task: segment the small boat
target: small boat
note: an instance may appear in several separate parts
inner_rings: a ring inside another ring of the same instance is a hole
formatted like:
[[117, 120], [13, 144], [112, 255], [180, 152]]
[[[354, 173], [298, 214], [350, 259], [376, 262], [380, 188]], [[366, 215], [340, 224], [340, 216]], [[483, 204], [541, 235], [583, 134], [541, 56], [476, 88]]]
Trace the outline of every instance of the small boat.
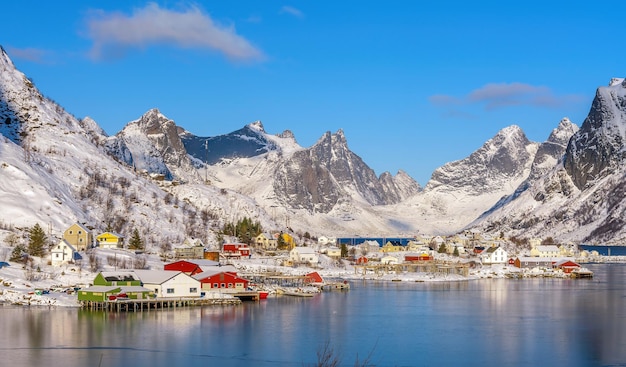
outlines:
[[312, 297], [316, 294], [315, 293], [303, 291], [302, 289], [282, 289], [282, 294], [287, 296], [306, 297]]
[[593, 272], [586, 268], [583, 267], [572, 270], [571, 275], [574, 278], [580, 279], [581, 278], [592, 278], [593, 276]]
[[269, 294], [269, 292], [265, 291], [259, 291], [258, 294], [259, 294], [259, 298], [260, 300], [264, 299], [268, 299], [267, 298]]

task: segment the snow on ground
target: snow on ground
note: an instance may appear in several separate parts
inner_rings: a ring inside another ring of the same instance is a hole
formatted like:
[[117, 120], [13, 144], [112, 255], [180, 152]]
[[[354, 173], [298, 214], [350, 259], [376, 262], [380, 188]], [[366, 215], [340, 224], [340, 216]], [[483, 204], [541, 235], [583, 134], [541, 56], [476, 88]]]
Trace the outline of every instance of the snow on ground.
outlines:
[[[54, 267], [36, 259], [31, 271], [20, 263], [0, 261], [0, 305], [7, 304], [30, 306], [46, 306], [79, 307], [76, 290], [90, 285], [98, 272], [89, 271], [87, 265], [67, 265], [60, 267]], [[370, 273], [364, 275], [348, 262], [335, 260], [320, 254], [320, 263], [316, 268], [304, 266], [290, 267], [280, 265], [285, 257], [266, 257], [254, 255], [250, 259], [229, 260], [229, 263], [237, 268], [240, 275], [269, 272], [281, 273], [285, 275], [304, 275], [316, 270], [326, 281], [343, 280], [400, 281], [404, 282], [463, 281], [490, 278], [501, 278], [523, 276], [547, 276], [558, 277], [563, 275], [556, 271], [546, 270], [523, 270], [507, 265], [480, 266], [471, 270], [468, 277], [456, 274], [447, 274], [424, 272], [414, 272], [378, 274]], [[108, 250], [98, 249], [98, 255], [103, 265], [101, 271], [113, 271], [115, 267], [106, 263], [113, 255], [119, 259], [127, 258], [127, 263], [132, 264], [133, 253], [125, 250]], [[164, 264], [157, 254], [147, 254], [146, 259], [147, 268], [157, 270], [163, 269]], [[595, 262], [626, 262], [626, 256], [615, 256], [595, 258]]]

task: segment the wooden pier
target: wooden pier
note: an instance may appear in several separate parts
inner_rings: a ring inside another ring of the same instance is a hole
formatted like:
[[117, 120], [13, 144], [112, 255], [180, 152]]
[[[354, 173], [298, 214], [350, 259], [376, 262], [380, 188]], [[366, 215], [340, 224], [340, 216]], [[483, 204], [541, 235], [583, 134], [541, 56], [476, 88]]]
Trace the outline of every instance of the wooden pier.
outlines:
[[104, 301], [82, 301], [80, 307], [91, 310], [101, 310], [113, 312], [147, 312], [162, 309], [168, 309], [184, 307], [190, 307], [212, 305], [236, 305], [242, 302], [239, 298], [166, 298], [144, 299], [120, 299]]
[[467, 264], [450, 262], [436, 261], [422, 261], [420, 262], [409, 262], [397, 264], [373, 264], [355, 265], [355, 275], [360, 273], [365, 276], [368, 272], [372, 272], [376, 275], [393, 274], [400, 274], [410, 272], [417, 273], [448, 274], [455, 274], [467, 277], [469, 274], [469, 265]]

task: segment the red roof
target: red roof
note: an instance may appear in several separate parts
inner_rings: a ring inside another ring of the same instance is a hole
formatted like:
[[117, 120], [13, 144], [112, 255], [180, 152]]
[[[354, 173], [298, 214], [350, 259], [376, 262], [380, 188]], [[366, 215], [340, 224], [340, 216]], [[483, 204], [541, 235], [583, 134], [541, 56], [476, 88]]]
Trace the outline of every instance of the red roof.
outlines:
[[200, 266], [196, 264], [189, 262], [185, 260], [180, 260], [175, 262], [164, 265], [164, 270], [175, 271], [180, 271], [189, 275], [192, 275], [203, 272]]
[[311, 272], [313, 273], [306, 274], [306, 281], [312, 283], [322, 283], [324, 282], [323, 279], [319, 273], [315, 272]]

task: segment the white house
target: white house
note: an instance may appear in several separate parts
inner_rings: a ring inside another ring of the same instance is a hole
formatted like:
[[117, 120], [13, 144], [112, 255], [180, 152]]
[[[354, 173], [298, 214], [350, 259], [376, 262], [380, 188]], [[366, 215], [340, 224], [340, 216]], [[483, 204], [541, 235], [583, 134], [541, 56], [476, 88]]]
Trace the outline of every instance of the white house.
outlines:
[[294, 247], [289, 254], [289, 258], [292, 262], [297, 263], [303, 263], [316, 264], [319, 262], [319, 258], [312, 247]]
[[394, 265], [399, 264], [399, 259], [396, 257], [389, 255], [381, 258], [380, 262], [382, 263], [380, 264]]
[[152, 270], [132, 270], [141, 281], [144, 287], [154, 292], [157, 298], [170, 298], [193, 297], [200, 297], [201, 284], [200, 281], [180, 271]]
[[322, 250], [326, 255], [332, 258], [339, 259], [341, 256], [341, 249], [335, 246], [331, 246], [333, 247], [329, 247]]
[[80, 255], [72, 245], [63, 238], [59, 243], [52, 248], [50, 252], [51, 258], [51, 265], [55, 266], [59, 266], [63, 264], [72, 263], [77, 260], [81, 259]]
[[486, 249], [480, 254], [480, 258], [483, 264], [504, 264], [508, 262], [508, 255], [507, 251], [502, 248], [498, 246], [499, 247], [490, 247]]
[[318, 245], [326, 245], [335, 246], [337, 242], [337, 240], [335, 237], [331, 237], [321, 236], [319, 237], [318, 238]]

